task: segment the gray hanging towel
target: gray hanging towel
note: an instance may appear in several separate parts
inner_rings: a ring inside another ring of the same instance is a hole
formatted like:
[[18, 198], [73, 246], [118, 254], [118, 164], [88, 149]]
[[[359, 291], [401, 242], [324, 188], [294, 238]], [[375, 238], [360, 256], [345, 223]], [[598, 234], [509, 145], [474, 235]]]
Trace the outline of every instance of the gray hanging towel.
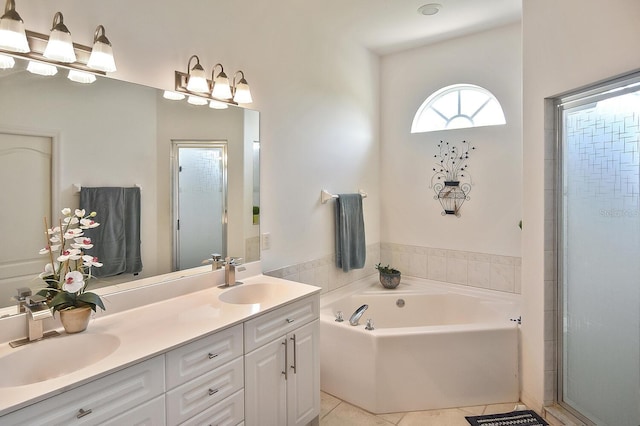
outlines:
[[82, 187], [80, 195], [80, 207], [88, 213], [94, 211], [98, 214], [95, 219], [101, 225], [85, 231], [85, 235], [92, 239], [94, 247], [85, 253], [98, 258], [99, 262], [104, 263], [101, 268], [92, 268], [91, 274], [97, 277], [105, 277], [128, 273], [139, 273], [142, 269], [140, 242], [140, 188], [102, 187], [88, 188]]
[[336, 266], [346, 272], [352, 269], [363, 269], [366, 257], [366, 251], [362, 199], [361, 194], [339, 194], [336, 203], [335, 215], [336, 219], [335, 233], [336, 257]]

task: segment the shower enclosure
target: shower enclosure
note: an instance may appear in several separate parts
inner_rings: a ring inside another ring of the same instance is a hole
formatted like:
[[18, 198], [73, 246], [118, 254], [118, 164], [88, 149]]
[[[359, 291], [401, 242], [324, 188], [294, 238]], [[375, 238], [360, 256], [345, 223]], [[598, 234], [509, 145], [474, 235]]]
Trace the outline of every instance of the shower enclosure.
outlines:
[[587, 424], [618, 426], [640, 426], [640, 96], [640, 75], [634, 74], [557, 100], [558, 158], [558, 280], [559, 284], [558, 363], [558, 402]]

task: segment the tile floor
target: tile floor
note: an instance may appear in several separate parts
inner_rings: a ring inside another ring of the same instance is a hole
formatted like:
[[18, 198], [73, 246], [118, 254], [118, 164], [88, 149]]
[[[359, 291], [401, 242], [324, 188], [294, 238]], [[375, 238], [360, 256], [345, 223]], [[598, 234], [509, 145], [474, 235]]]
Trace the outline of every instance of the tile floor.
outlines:
[[503, 404], [498, 404], [448, 409], [412, 412], [375, 415], [341, 400], [322, 391], [321, 396], [321, 403], [320, 426], [367, 426], [371, 425], [388, 426], [394, 425], [401, 426], [470, 426], [464, 416], [474, 415], [491, 414], [511, 411], [516, 406], [516, 402]]

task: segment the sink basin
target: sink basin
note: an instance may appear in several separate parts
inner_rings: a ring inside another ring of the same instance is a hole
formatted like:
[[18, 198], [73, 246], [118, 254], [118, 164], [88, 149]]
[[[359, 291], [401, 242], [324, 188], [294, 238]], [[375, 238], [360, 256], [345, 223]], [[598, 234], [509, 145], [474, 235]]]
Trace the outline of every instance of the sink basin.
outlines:
[[226, 303], [239, 304], [254, 304], [261, 303], [278, 296], [285, 294], [290, 287], [286, 284], [282, 283], [261, 283], [243, 284], [230, 288], [219, 295], [219, 300]]
[[10, 387], [21, 386], [41, 382], [65, 375], [98, 362], [112, 353], [119, 347], [120, 341], [118, 337], [108, 334], [82, 334], [64, 335], [28, 344], [16, 349], [0, 358], [0, 369], [3, 373], [0, 377], [0, 387]]

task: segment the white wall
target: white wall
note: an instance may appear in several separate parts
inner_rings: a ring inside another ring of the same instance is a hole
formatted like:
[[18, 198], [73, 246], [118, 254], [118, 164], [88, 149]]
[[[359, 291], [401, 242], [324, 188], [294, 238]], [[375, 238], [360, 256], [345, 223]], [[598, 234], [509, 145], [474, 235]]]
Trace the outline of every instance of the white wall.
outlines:
[[[637, 53], [637, 43], [640, 38], [640, 3], [636, 0], [614, 0], [604, 3], [594, 0], [565, 0], [561, 2], [550, 0], [523, 0], [523, 156], [524, 161], [523, 174], [523, 238], [522, 293], [526, 303], [522, 314], [523, 401], [536, 409], [552, 399], [555, 387], [553, 370], [544, 367], [554, 363], [553, 352], [545, 349], [553, 344], [555, 337], [555, 296], [552, 288], [545, 284], [552, 281], [555, 274], [555, 259], [549, 251], [545, 252], [545, 220], [549, 221], [553, 211], [553, 194], [548, 194], [545, 204], [545, 166], [553, 170], [552, 154], [545, 150], [545, 139], [553, 138], [552, 123], [545, 122], [544, 99], [640, 68], [640, 57]], [[553, 176], [547, 173], [547, 181]]]
[[103, 24], [114, 47], [118, 70], [113, 77], [166, 89], [173, 88], [174, 70], [185, 71], [190, 55], [197, 54], [208, 73], [216, 62], [221, 62], [229, 75], [237, 69], [242, 69], [251, 87], [254, 100], [252, 107], [261, 111], [262, 176], [261, 231], [271, 233], [272, 249], [262, 253], [264, 270], [323, 256], [333, 252], [333, 218], [331, 205], [319, 205], [319, 195], [322, 188], [337, 192], [350, 192], [362, 188], [370, 194], [365, 205], [366, 238], [368, 244], [379, 241], [378, 186], [378, 58], [362, 47], [318, 30], [311, 19], [301, 19], [295, 2], [251, 2], [250, 8], [245, 2], [168, 2], [115, 0], [111, 1], [34, 0], [16, 5], [29, 30], [46, 33], [56, 10], [63, 11], [66, 24], [77, 42], [90, 45], [96, 25]]
[[[521, 157], [522, 153], [521, 130], [521, 28], [519, 23], [383, 57], [381, 64], [381, 187], [382, 241], [410, 245], [513, 256], [520, 256], [520, 242], [521, 232], [517, 225], [521, 217]], [[439, 89], [456, 83], [468, 83], [480, 86], [492, 92], [501, 104], [507, 121], [506, 125], [413, 134], [409, 132], [414, 115], [426, 98]], [[430, 185], [439, 140], [456, 144], [465, 139], [476, 147], [468, 159], [469, 168], [474, 184], [470, 193], [470, 199], [462, 205], [460, 217], [441, 215], [442, 210]]]

